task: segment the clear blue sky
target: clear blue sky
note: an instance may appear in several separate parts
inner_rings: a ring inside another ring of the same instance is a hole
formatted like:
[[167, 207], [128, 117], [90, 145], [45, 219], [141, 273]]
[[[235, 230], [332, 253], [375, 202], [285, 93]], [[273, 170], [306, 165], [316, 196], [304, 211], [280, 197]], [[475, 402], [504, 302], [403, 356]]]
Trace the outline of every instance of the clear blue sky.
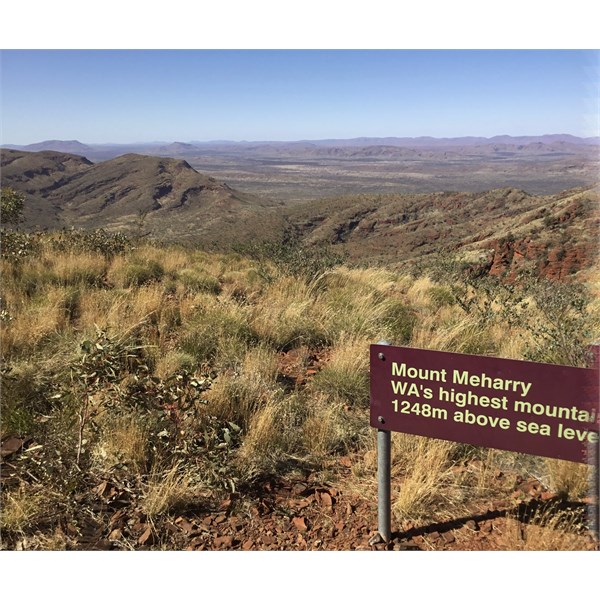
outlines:
[[2, 120], [2, 143], [25, 144], [48, 139], [76, 139], [87, 143], [230, 139], [235, 140], [284, 140], [388, 136], [539, 135], [547, 133], [568, 133], [585, 137], [598, 135], [599, 59], [598, 51], [435, 50], [357, 51], [207, 51], [150, 50], [146, 51], [6, 50], [1, 52]]

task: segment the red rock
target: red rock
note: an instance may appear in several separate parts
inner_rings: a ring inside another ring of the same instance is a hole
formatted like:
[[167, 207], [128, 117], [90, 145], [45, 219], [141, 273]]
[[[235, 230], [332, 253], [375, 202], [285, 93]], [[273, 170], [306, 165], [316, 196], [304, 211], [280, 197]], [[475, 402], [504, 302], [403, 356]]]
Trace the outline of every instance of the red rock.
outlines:
[[480, 529], [483, 533], [491, 533], [493, 529], [493, 526], [491, 522], [488, 521], [481, 524]]
[[148, 545], [152, 543], [153, 541], [153, 536], [151, 527], [148, 525], [142, 534], [138, 539], [138, 543], [141, 545]]
[[213, 544], [215, 548], [230, 548], [233, 546], [234, 538], [230, 535], [223, 536], [217, 537], [213, 540]]
[[178, 526], [186, 533], [191, 533], [194, 529], [194, 525], [187, 520], [188, 519], [181, 518], [176, 521]]
[[543, 501], [549, 501], [557, 499], [559, 496], [556, 492], [546, 491], [545, 491], [540, 494], [540, 500]]
[[308, 528], [304, 517], [293, 517], [292, 521], [295, 527], [300, 531], [306, 531]]
[[470, 530], [475, 531], [479, 530], [479, 527], [476, 521], [474, 520], [469, 520], [465, 523], [464, 527]]
[[455, 537], [453, 533], [449, 531], [448, 532], [444, 532], [442, 535], [442, 537], [446, 544], [447, 543], [452, 543], [455, 541]]
[[320, 494], [320, 501], [322, 506], [327, 509], [331, 510], [333, 503], [333, 502], [332, 498], [330, 494], [326, 492], [324, 492]]

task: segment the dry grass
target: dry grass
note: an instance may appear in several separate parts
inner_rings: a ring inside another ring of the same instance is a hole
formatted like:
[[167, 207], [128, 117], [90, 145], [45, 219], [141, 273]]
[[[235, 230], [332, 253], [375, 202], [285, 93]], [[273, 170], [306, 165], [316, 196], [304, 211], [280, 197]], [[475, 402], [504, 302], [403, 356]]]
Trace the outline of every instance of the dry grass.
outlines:
[[352, 405], [363, 406], [368, 406], [369, 400], [369, 346], [371, 342], [368, 338], [344, 335], [330, 354], [328, 362], [315, 376], [310, 383], [311, 388], [329, 396], [333, 402], [341, 402]]
[[[433, 508], [437, 505], [443, 504], [445, 512], [452, 509], [453, 499], [448, 487], [453, 459], [457, 444], [450, 442], [396, 433], [393, 437], [393, 453], [392, 476], [397, 490], [392, 505], [392, 512], [396, 519], [416, 521], [430, 515]], [[435, 518], [440, 519], [439, 511]]]
[[3, 357], [9, 357], [14, 354], [32, 353], [42, 344], [51, 340], [57, 334], [65, 330], [70, 323], [69, 308], [71, 301], [71, 294], [69, 288], [49, 287], [44, 293], [37, 296], [32, 300], [28, 302], [23, 301], [20, 305], [10, 307], [11, 320], [2, 326], [1, 349]]
[[181, 465], [177, 464], [164, 471], [155, 469], [150, 474], [144, 486], [144, 495], [141, 501], [140, 507], [144, 514], [152, 519], [176, 509], [180, 509], [188, 505], [201, 503], [205, 498], [207, 489], [201, 483], [195, 482], [191, 475], [182, 471]]
[[114, 417], [107, 417], [99, 422], [101, 429], [93, 449], [93, 457], [97, 465], [110, 469], [116, 466], [124, 467], [130, 472], [137, 474], [142, 474], [146, 472], [149, 460], [150, 439], [148, 429], [139, 418], [134, 415], [125, 415]]
[[585, 464], [579, 464], [568, 461], [564, 461], [556, 459], [545, 459], [546, 466], [550, 480], [550, 484], [552, 489], [559, 494], [570, 500], [578, 500], [590, 495], [591, 479], [594, 476], [593, 471], [593, 467]]
[[457, 352], [469, 354], [488, 355], [493, 354], [497, 348], [496, 340], [490, 336], [489, 329], [483, 328], [476, 317], [460, 313], [458, 308], [450, 307], [445, 307], [438, 312], [424, 317], [417, 322], [412, 339], [412, 345], [419, 348], [444, 351]]
[[155, 376], [165, 379], [172, 376], [177, 372], [181, 370], [185, 370], [191, 372], [195, 370], [196, 362], [193, 356], [179, 351], [169, 351], [158, 358], [155, 368]]
[[551, 507], [531, 515], [525, 524], [511, 515], [506, 518], [500, 538], [502, 546], [512, 550], [541, 551], [580, 551], [593, 549], [593, 544], [583, 521], [581, 512], [570, 509], [557, 511]]
[[270, 285], [252, 307], [251, 326], [260, 339], [279, 349], [283, 349], [305, 345], [313, 345], [324, 341], [326, 337], [325, 331], [316, 308], [318, 297], [314, 286], [298, 278], [285, 277]]
[[268, 472], [274, 469], [276, 465], [290, 445], [288, 437], [290, 433], [286, 417], [289, 412], [289, 402], [283, 402], [272, 399], [268, 399], [249, 419], [247, 432], [244, 438], [244, 442], [237, 455], [237, 460], [239, 464], [246, 473], [246, 477], [250, 477], [257, 471]]
[[47, 493], [40, 489], [36, 489], [29, 485], [22, 484], [15, 490], [2, 493], [2, 500], [0, 514], [0, 531], [11, 532], [22, 532], [33, 525], [36, 519], [47, 507]]
[[306, 399], [306, 416], [301, 428], [302, 446], [307, 455], [318, 460], [322, 460], [337, 453], [345, 453], [362, 444], [368, 433], [362, 426], [362, 419], [365, 415], [354, 415], [349, 413], [345, 405], [339, 402], [332, 401], [330, 397], [324, 394], [314, 394]]
[[282, 390], [276, 382], [277, 368], [276, 354], [262, 346], [248, 350], [239, 368], [222, 374], [206, 394], [207, 410], [213, 415], [221, 419], [234, 422], [243, 428], [247, 428], [256, 412], [278, 399], [282, 394]]
[[[376, 497], [375, 433], [368, 424], [369, 376], [369, 344], [382, 340], [429, 349], [520, 358], [533, 342], [531, 330], [490, 317], [486, 322], [476, 310], [469, 314], [454, 302], [449, 285], [378, 269], [335, 268], [309, 283], [303, 278], [280, 274], [274, 265], [256, 263], [241, 256], [142, 246], [124, 255], [107, 258], [99, 254], [43, 251], [41, 257], [23, 260], [19, 265], [2, 265], [3, 289], [2, 356], [16, 378], [2, 390], [2, 434], [47, 435], [62, 448], [73, 450], [73, 411], [66, 408], [67, 391], [92, 385], [92, 398], [109, 399], [87, 424], [87, 473], [93, 479], [117, 472], [141, 483], [136, 491], [144, 514], [155, 520], [208, 494], [208, 473], [227, 472], [232, 478], [285, 473], [290, 464], [302, 462], [317, 470], [344, 453], [358, 457], [344, 486], [372, 500]], [[397, 520], [420, 521], [460, 512], [463, 500], [497, 492], [494, 451], [487, 452], [477, 472], [470, 471], [468, 485], [453, 469], [458, 449], [456, 444], [394, 433], [393, 464], [394, 515]], [[81, 341], [95, 339], [96, 327], [108, 330], [110, 338], [127, 338], [144, 347], [142, 365], [121, 367], [95, 381], [75, 379], [82, 361]], [[3, 495], [2, 526], [8, 532], [23, 532], [44, 511], [43, 497], [32, 488], [21, 488]], [[548, 460], [548, 471], [554, 489], [574, 500], [587, 494], [587, 467]], [[187, 403], [191, 391], [180, 378], [172, 389], [173, 375], [210, 373], [212, 386]], [[282, 352], [294, 349], [296, 364], [284, 363], [293, 373], [303, 374], [297, 381], [282, 376]], [[232, 423], [242, 427], [226, 450], [219, 446], [222, 431]], [[30, 544], [61, 547], [65, 539], [41, 532]], [[323, 362], [315, 375], [305, 373], [315, 353]], [[590, 324], [600, 322], [598, 297], [590, 308]], [[546, 523], [541, 535], [572, 535]], [[57, 461], [49, 443], [43, 460]], [[59, 482], [48, 479], [43, 481], [50, 494]], [[141, 386], [133, 404], [124, 395]], [[168, 407], [182, 403], [181, 414]], [[539, 316], [533, 304], [528, 315]], [[533, 528], [528, 545], [536, 542]], [[167, 437], [156, 438], [158, 432], [167, 431]], [[78, 493], [83, 484], [74, 478]]]

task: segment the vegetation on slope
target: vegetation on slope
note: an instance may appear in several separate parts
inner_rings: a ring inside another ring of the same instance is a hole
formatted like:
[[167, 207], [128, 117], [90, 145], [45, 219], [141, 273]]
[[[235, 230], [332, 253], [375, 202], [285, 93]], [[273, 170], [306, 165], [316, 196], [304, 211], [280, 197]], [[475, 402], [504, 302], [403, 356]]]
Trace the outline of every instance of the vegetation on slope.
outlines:
[[[1, 528], [3, 548], [14, 548], [26, 540], [29, 548], [74, 547], [84, 536], [89, 519], [111, 531], [113, 512], [91, 512], [95, 499], [116, 489], [114, 510], [127, 506], [152, 529], [157, 547], [172, 548], [167, 526], [174, 514], [205, 512], [233, 493], [246, 497], [254, 482], [303, 471], [323, 480], [335, 477], [335, 464], [350, 457], [353, 476], [337, 485], [350, 487], [375, 503], [374, 436], [368, 424], [368, 345], [381, 339], [424, 348], [575, 364], [586, 362], [586, 347], [600, 329], [598, 289], [530, 280], [508, 286], [488, 279], [468, 279], [448, 263], [416, 275], [379, 268], [350, 268], [325, 252], [291, 246], [283, 253], [268, 246], [246, 253], [217, 254], [171, 246], [163, 247], [100, 232], [65, 232], [24, 236], [17, 251], [3, 235], [1, 316], [2, 389], [1, 438], [22, 444], [3, 468]], [[394, 519], [398, 526], [456, 513], [489, 492], [489, 466], [509, 459], [510, 453], [494, 454], [453, 443], [394, 435], [394, 481], [403, 492], [394, 501]], [[587, 468], [541, 460], [550, 487], [576, 499], [586, 494]], [[124, 524], [112, 541], [118, 548], [139, 546], [140, 532]], [[476, 455], [486, 468], [475, 473], [453, 468]], [[552, 544], [562, 547], [558, 534]]]

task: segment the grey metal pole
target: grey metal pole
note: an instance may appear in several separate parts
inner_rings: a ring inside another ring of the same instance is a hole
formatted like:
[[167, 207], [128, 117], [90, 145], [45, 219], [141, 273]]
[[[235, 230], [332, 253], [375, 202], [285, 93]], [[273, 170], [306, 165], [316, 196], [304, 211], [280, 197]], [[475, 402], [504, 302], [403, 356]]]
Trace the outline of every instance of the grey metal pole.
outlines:
[[382, 538], [386, 543], [390, 541], [391, 537], [391, 436], [391, 432], [378, 429], [377, 437], [378, 445], [378, 531]]
[[[378, 531], [384, 542], [388, 543], [391, 539], [391, 431], [378, 429], [377, 438], [378, 464]], [[391, 345], [386, 341], [379, 341], [378, 345]], [[379, 358], [383, 360], [386, 357], [380, 354]], [[383, 418], [379, 416], [379, 421], [383, 424]]]

